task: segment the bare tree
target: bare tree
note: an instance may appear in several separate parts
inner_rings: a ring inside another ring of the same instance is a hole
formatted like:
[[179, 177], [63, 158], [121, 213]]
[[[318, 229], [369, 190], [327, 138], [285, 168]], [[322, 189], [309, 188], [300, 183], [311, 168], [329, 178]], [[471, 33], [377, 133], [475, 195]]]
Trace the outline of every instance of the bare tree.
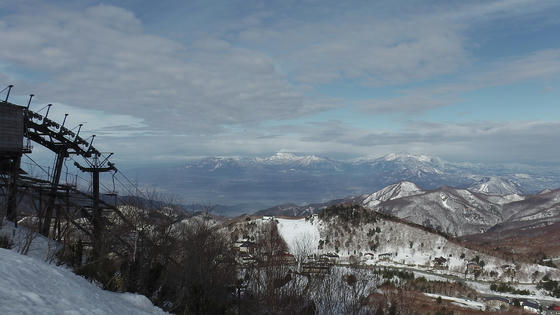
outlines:
[[294, 248], [292, 249], [294, 257], [295, 257], [297, 265], [297, 270], [300, 271], [301, 269], [301, 265], [309, 258], [307, 257], [311, 256], [317, 249], [313, 247], [312, 236], [308, 234], [306, 234], [296, 240], [294, 244]]

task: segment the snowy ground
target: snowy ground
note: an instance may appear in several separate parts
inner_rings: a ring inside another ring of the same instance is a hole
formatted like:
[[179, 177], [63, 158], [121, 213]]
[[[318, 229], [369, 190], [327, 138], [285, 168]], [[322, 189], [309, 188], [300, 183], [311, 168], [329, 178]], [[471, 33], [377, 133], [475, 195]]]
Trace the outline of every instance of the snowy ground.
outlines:
[[96, 314], [167, 314], [160, 309], [154, 306], [145, 296], [126, 293], [116, 293], [102, 290], [89, 282], [85, 279], [76, 275], [69, 270], [51, 265], [39, 260], [19, 254], [10, 250], [0, 249], [0, 314], [8, 315], [13, 314]]
[[[85, 279], [74, 274], [71, 270], [51, 264], [54, 260], [57, 243], [44, 237], [21, 226], [16, 228], [11, 222], [5, 220], [0, 228], [0, 235], [7, 235], [13, 240], [14, 246], [11, 250], [0, 249], [0, 314], [4, 315], [19, 314], [145, 314], [168, 314], [153, 305], [145, 296], [127, 293], [116, 293], [102, 290]], [[25, 251], [27, 255], [21, 255]]]

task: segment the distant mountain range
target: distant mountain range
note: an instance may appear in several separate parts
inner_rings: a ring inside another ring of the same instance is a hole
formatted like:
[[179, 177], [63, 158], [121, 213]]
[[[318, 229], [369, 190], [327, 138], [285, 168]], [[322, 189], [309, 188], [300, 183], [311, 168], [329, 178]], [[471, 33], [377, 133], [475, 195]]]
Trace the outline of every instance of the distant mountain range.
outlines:
[[450, 186], [488, 193], [505, 194], [519, 194], [536, 193], [545, 189], [553, 189], [560, 186], [560, 168], [522, 165], [491, 165], [449, 162], [439, 158], [423, 155], [397, 154], [393, 153], [379, 158], [363, 158], [347, 161], [342, 161], [311, 155], [305, 156], [281, 152], [268, 157], [258, 158], [211, 157], [170, 165], [161, 165], [131, 170], [136, 179], [141, 183], [152, 185], [177, 196], [184, 204], [219, 204], [224, 206], [220, 208], [225, 215], [230, 209], [233, 213], [252, 212], [270, 206], [288, 203], [299, 204], [317, 203], [370, 193], [401, 181], [412, 182], [426, 190], [435, 189], [442, 186]]

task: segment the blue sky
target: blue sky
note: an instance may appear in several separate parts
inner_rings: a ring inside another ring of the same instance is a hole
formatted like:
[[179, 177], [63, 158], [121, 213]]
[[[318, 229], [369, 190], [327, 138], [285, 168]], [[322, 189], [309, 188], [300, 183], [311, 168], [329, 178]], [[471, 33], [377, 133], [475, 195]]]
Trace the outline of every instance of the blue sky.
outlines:
[[35, 110], [53, 102], [53, 119], [69, 112], [69, 125], [87, 121], [86, 132], [98, 134], [98, 146], [114, 152], [120, 161], [176, 161], [195, 157], [219, 155], [263, 156], [282, 151], [346, 158], [404, 152], [433, 155], [453, 160], [534, 163], [555, 162], [560, 153], [557, 143], [560, 123], [560, 1], [497, 0], [487, 1], [250, 1], [0, 1], [0, 85], [16, 84], [12, 100], [24, 104], [26, 94], [36, 93]]

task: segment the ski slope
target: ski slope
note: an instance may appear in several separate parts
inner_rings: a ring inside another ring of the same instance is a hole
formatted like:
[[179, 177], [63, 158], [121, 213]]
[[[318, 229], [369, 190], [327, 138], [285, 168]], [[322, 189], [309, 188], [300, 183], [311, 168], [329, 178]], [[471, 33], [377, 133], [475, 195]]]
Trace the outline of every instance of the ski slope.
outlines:
[[314, 225], [314, 223], [308, 220], [302, 219], [277, 219], [278, 223], [277, 225], [279, 233], [286, 243], [290, 252], [296, 254], [300, 252], [304, 252], [310, 254], [316, 252], [320, 238], [317, 220]]

